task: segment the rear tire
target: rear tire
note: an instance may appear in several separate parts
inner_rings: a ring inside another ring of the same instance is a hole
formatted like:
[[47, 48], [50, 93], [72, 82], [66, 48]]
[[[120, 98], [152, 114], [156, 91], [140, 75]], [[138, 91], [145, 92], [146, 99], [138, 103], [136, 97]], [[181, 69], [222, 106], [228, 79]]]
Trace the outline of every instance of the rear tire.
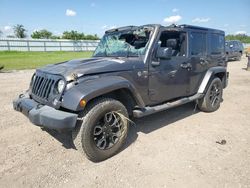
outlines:
[[100, 98], [95, 101], [86, 108], [86, 110], [79, 116], [83, 119], [77, 123], [76, 128], [72, 131], [72, 135], [73, 141], [77, 150], [79, 150], [85, 154], [87, 158], [94, 162], [99, 162], [109, 158], [119, 152], [125, 141], [127, 137], [129, 123], [127, 119], [128, 118], [128, 114], [127, 110], [124, 105], [120, 102], [116, 100], [109, 98]]
[[208, 112], [212, 112], [216, 111], [220, 106], [221, 101], [222, 103], [222, 99], [223, 91], [222, 82], [218, 77], [214, 78], [210, 84], [208, 89], [204, 97], [198, 101], [198, 107], [201, 111]]

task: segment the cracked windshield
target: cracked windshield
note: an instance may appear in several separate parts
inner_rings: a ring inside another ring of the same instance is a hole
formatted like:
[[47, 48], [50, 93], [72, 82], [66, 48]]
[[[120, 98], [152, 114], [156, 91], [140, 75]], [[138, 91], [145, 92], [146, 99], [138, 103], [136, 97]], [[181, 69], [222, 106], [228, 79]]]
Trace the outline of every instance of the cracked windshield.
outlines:
[[153, 28], [151, 27], [142, 27], [138, 28], [138, 27], [134, 29], [129, 29], [120, 31], [116, 31], [116, 30], [109, 32], [107, 32], [101, 40], [94, 54], [95, 57], [105, 56], [114, 57], [125, 57], [140, 56], [145, 54], [148, 43], [153, 30]]

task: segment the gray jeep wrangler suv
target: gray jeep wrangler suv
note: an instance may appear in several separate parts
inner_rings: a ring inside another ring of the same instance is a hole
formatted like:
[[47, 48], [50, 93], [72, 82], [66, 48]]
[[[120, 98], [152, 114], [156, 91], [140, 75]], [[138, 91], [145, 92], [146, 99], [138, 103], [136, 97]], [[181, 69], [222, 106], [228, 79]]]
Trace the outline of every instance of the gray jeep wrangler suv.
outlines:
[[222, 100], [223, 89], [227, 86], [228, 75], [225, 57], [225, 40], [223, 31], [187, 25], [173, 25], [166, 27], [159, 25], [145, 25], [143, 26], [128, 26], [106, 31], [94, 53], [92, 58], [72, 60], [51, 65], [36, 70], [31, 80], [29, 88], [26, 93], [20, 95], [13, 103], [14, 109], [26, 115], [33, 124], [55, 130], [70, 130], [76, 148], [86, 154], [89, 159], [96, 162], [104, 160], [116, 154], [121, 148], [127, 136], [130, 121], [129, 116], [138, 118], [193, 101], [197, 103], [200, 110], [207, 112], [212, 112], [218, 109]]
[[244, 47], [242, 43], [240, 41], [236, 40], [230, 40], [225, 42], [225, 48], [226, 58], [228, 61], [232, 59], [236, 59], [236, 60], [240, 61], [244, 51]]

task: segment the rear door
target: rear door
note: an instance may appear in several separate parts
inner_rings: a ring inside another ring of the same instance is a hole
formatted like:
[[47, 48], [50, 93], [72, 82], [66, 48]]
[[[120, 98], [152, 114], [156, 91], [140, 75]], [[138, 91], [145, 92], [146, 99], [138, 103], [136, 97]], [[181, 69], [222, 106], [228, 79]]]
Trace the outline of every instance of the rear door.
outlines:
[[201, 82], [208, 68], [209, 64], [207, 53], [207, 48], [208, 38], [206, 30], [191, 30], [189, 34], [189, 44], [188, 48], [189, 50], [190, 62], [192, 66], [192, 69], [189, 73], [189, 95], [193, 95], [197, 92]]

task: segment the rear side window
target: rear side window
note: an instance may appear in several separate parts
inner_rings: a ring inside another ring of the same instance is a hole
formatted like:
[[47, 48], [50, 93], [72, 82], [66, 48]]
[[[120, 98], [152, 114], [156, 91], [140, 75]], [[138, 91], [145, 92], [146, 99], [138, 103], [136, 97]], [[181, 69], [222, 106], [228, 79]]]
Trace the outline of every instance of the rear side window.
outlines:
[[214, 55], [222, 54], [224, 53], [225, 43], [224, 35], [216, 34], [211, 34], [211, 54]]
[[197, 32], [192, 32], [190, 35], [190, 54], [196, 56], [205, 55], [206, 53], [206, 35], [205, 33]]

